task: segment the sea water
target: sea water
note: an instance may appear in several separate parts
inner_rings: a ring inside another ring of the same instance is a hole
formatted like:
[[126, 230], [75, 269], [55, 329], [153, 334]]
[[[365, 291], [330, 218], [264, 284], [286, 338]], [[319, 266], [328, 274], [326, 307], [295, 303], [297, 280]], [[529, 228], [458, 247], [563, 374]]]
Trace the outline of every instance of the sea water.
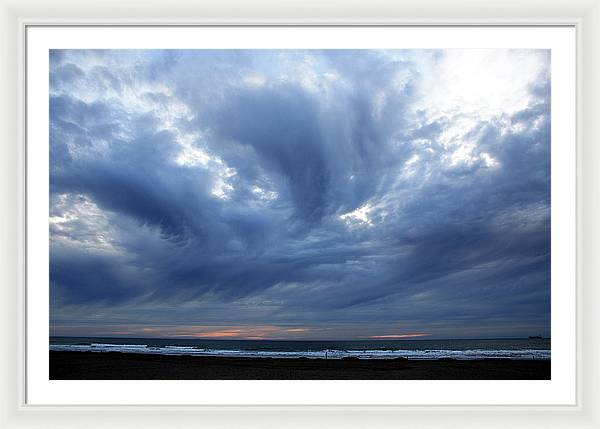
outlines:
[[405, 340], [321, 341], [238, 340], [169, 339], [131, 338], [70, 337], [50, 337], [50, 351], [72, 351], [113, 352], [176, 355], [282, 358], [317, 358], [340, 359], [346, 357], [356, 357], [362, 359], [384, 359], [403, 358], [423, 360], [445, 358], [464, 360], [491, 358], [526, 359], [550, 359], [551, 350], [550, 339], [453, 339], [425, 340], [421, 339]]

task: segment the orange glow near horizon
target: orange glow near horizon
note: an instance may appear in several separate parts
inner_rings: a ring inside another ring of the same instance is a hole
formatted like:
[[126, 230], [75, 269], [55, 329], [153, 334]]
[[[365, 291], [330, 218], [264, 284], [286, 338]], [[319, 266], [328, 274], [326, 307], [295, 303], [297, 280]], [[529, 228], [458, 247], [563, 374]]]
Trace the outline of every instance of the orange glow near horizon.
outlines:
[[405, 334], [398, 334], [380, 335], [370, 336], [367, 338], [374, 339], [395, 339], [410, 338], [428, 336], [432, 334], [426, 333], [407, 333]]
[[[336, 326], [287, 326], [265, 325], [228, 326], [200, 325], [156, 325], [152, 326], [136, 325], [112, 325], [112, 329], [101, 332], [89, 332], [89, 336], [116, 336], [164, 338], [213, 339], [258, 340], [299, 340], [322, 341], [328, 340], [333, 341], [337, 340], [342, 341], [372, 339], [384, 340], [418, 338], [433, 335], [430, 333], [421, 332], [393, 333], [377, 335], [368, 335], [368, 332], [362, 333], [357, 329], [351, 329], [345, 326], [338, 330]], [[67, 332], [56, 332], [52, 335], [77, 336]]]
[[184, 336], [196, 338], [216, 338], [214, 339], [225, 338], [252, 339], [252, 340], [271, 339], [285, 338], [291, 334], [302, 334], [311, 330], [307, 328], [289, 328], [274, 326], [259, 326], [235, 327], [214, 327], [198, 326], [188, 326], [189, 332], [178, 332], [179, 336]]
[[200, 333], [192, 334], [193, 337], [202, 338], [224, 338], [237, 337], [242, 334], [242, 330], [236, 329], [228, 329], [230, 330], [225, 330], [208, 332], [204, 332]]

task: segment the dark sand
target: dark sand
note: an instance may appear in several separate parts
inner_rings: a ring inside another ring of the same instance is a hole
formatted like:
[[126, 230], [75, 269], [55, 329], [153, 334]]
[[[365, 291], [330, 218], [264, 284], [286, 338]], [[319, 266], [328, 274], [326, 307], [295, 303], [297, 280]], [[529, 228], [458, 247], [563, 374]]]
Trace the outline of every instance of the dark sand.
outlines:
[[248, 379], [252, 380], [269, 379], [289, 380], [294, 379], [365, 379], [434, 379], [438, 380], [451, 379], [550, 379], [550, 360], [517, 360], [489, 359], [473, 361], [449, 360], [354, 360], [247, 358], [148, 355], [110, 352], [103, 353], [50, 351], [50, 379], [189, 379]]

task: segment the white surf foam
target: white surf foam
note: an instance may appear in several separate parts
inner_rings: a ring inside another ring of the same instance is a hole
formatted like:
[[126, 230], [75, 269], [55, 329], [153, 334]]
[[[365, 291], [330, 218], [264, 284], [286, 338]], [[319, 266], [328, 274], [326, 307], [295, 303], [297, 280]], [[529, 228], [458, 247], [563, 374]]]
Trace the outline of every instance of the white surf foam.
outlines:
[[226, 349], [206, 349], [187, 346], [166, 345], [161, 347], [156, 346], [133, 344], [112, 344], [95, 343], [88, 345], [50, 344], [50, 351], [76, 351], [109, 352], [176, 355], [239, 357], [286, 358], [322, 358], [337, 359], [348, 357], [356, 357], [362, 359], [384, 359], [403, 358], [425, 360], [433, 360], [443, 358], [451, 358], [459, 360], [471, 360], [489, 358], [527, 359], [550, 359], [552, 351], [541, 349], [523, 349], [499, 350], [481, 349], [459, 350], [340, 350], [294, 351], [250, 350]]

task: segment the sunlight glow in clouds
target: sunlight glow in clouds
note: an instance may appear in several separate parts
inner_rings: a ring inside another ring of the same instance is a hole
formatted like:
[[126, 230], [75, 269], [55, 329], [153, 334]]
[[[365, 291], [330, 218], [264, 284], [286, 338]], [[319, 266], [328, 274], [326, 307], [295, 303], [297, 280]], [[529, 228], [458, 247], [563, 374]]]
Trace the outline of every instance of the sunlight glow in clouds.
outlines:
[[350, 225], [356, 222], [370, 226], [374, 226], [369, 216], [370, 211], [371, 213], [372, 207], [368, 204], [366, 204], [353, 211], [340, 215], [340, 219], [344, 220]]
[[[549, 65], [545, 51], [480, 49], [446, 50], [435, 68], [436, 73], [427, 74], [421, 83], [420, 90], [427, 94], [416, 103], [416, 109], [423, 108], [433, 117], [459, 113], [463, 115], [474, 114], [485, 119], [489, 119], [499, 115], [510, 115], [527, 108], [531, 101], [530, 86], [538, 82], [542, 73], [547, 73]], [[518, 72], [518, 79], [514, 76]]]

